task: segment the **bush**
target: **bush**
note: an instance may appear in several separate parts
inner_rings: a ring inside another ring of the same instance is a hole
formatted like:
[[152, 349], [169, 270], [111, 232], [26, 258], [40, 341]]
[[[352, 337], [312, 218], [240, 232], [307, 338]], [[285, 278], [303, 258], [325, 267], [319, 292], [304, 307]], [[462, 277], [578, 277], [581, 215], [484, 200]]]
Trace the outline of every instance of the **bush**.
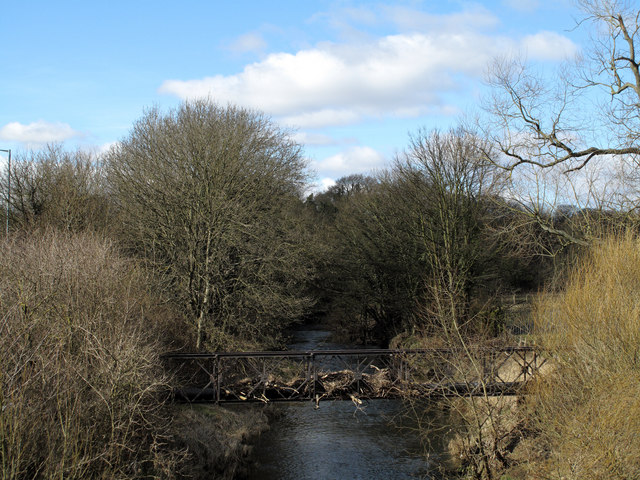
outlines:
[[148, 282], [144, 272], [133, 263], [121, 257], [109, 243], [91, 235], [50, 232], [12, 237], [0, 243], [0, 387], [0, 476], [4, 479], [35, 478], [136, 478], [157, 476], [172, 458], [161, 453], [162, 433], [168, 423], [162, 412], [162, 397], [167, 381], [159, 366], [159, 347], [151, 320], [154, 307], [146, 286]]
[[544, 296], [537, 307], [536, 322], [543, 346], [548, 349], [553, 359], [554, 372], [542, 378], [533, 406], [536, 422], [549, 457], [536, 468], [552, 478], [581, 479], [627, 479], [640, 477], [640, 444], [637, 440], [640, 429], [640, 241], [628, 236], [605, 241], [593, 248], [587, 257], [571, 271], [566, 289], [561, 294]]

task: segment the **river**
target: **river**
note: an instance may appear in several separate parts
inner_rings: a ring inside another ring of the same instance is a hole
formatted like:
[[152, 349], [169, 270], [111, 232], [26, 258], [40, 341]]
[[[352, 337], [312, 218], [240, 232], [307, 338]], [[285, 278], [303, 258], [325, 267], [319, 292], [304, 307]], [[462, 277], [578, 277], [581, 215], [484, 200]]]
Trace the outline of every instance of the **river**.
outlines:
[[[253, 480], [398, 479], [430, 478], [429, 471], [432, 466], [424, 457], [419, 435], [415, 432], [416, 422], [406, 415], [406, 406], [400, 400], [371, 400], [357, 406], [349, 401], [321, 401], [317, 410], [311, 402], [281, 403], [274, 405], [280, 415], [274, 421], [270, 430], [261, 436], [254, 450], [254, 463], [247, 479]], [[297, 350], [354, 348], [350, 345], [345, 345], [329, 342], [330, 332], [317, 328], [307, 327], [296, 331], [289, 349]], [[437, 454], [431, 458], [437, 460]]]

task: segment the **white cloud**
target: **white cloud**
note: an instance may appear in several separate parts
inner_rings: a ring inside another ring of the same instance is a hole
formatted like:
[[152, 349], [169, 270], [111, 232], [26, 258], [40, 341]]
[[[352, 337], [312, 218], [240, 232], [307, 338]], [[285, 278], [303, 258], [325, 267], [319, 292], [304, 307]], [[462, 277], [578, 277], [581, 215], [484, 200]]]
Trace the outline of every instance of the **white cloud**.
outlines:
[[72, 138], [81, 136], [81, 133], [75, 130], [69, 125], [65, 123], [52, 123], [40, 120], [26, 125], [18, 122], [11, 122], [0, 128], [0, 139], [10, 141], [14, 141], [29, 144], [41, 144], [53, 142], [60, 142]]
[[305, 191], [305, 195], [321, 193], [326, 191], [327, 189], [336, 184], [335, 180], [329, 177], [325, 177], [313, 183], [309, 184]]
[[266, 48], [267, 44], [263, 37], [258, 33], [252, 32], [240, 36], [233, 41], [228, 47], [228, 49], [236, 53], [259, 52], [263, 51]]
[[366, 116], [392, 114], [408, 108], [424, 111], [438, 102], [439, 93], [456, 87], [452, 75], [460, 73], [479, 75], [494, 49], [488, 39], [471, 34], [437, 35], [413, 34], [382, 37], [372, 45], [347, 45], [325, 44], [316, 48], [300, 51], [295, 54], [279, 53], [269, 55], [265, 60], [247, 66], [241, 74], [226, 76], [221, 75], [194, 80], [170, 80], [163, 83], [159, 91], [185, 98], [210, 97], [222, 103], [233, 103], [262, 110], [277, 116], [285, 117], [287, 122], [305, 126], [316, 126], [353, 123]]
[[336, 184], [335, 180], [332, 179], [327, 177], [320, 180], [319, 184], [323, 190], [326, 190]]
[[321, 134], [317, 133], [301, 132], [296, 132], [292, 137], [294, 141], [303, 145], [312, 146], [326, 146], [343, 144], [348, 143], [354, 143], [355, 139], [350, 138], [342, 139], [337, 139], [328, 135]]
[[385, 158], [381, 153], [369, 147], [363, 146], [357, 146], [344, 151], [316, 162], [312, 162], [312, 168], [336, 179], [346, 175], [360, 173], [366, 173], [385, 167]]
[[8, 161], [8, 152], [0, 152], [0, 175], [4, 176], [5, 174], [6, 176], [6, 172]]
[[360, 118], [358, 112], [346, 109], [323, 109], [321, 110], [313, 111], [296, 115], [283, 116], [282, 123], [287, 125], [305, 128], [318, 128], [326, 126], [338, 126], [351, 124], [357, 122]]
[[[272, 53], [260, 61], [247, 65], [242, 72], [231, 75], [221, 75], [189, 80], [166, 80], [158, 91], [185, 99], [209, 97], [221, 103], [231, 103], [264, 111], [287, 124], [307, 128], [352, 124], [367, 118], [419, 116], [436, 111], [441, 113], [454, 110], [444, 99], [447, 93], [468, 87], [468, 79], [480, 79], [489, 60], [497, 56], [524, 50], [534, 59], [556, 61], [577, 49], [568, 38], [554, 32], [543, 32], [517, 39], [484, 32], [498, 21], [493, 15], [480, 7], [457, 14], [439, 16], [414, 13], [413, 24], [423, 30], [360, 41], [337, 43], [326, 42], [294, 53]], [[409, 27], [412, 10], [394, 9], [395, 22]]]
[[532, 35], [525, 36], [522, 42], [523, 47], [529, 58], [543, 60], [562, 60], [574, 56], [578, 51], [578, 47], [569, 39], [555, 32], [545, 31]]
[[327, 190], [331, 187], [335, 185], [336, 183], [334, 179], [327, 177], [322, 179], [317, 183], [316, 184], [316, 191], [323, 192]]

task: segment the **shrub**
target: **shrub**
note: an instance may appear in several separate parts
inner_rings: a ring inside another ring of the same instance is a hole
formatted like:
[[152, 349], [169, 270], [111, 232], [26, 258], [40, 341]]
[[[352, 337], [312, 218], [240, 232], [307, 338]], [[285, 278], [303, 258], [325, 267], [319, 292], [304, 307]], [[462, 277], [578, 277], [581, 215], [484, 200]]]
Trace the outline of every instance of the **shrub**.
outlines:
[[535, 468], [553, 478], [580, 479], [627, 479], [640, 477], [640, 444], [637, 439], [640, 429], [640, 240], [627, 236], [608, 240], [599, 244], [570, 272], [566, 289], [560, 294], [543, 296], [537, 307], [536, 322], [542, 345], [548, 350], [553, 359], [553, 373], [546, 375], [540, 383], [534, 403], [535, 418], [549, 457]]
[[146, 274], [133, 263], [121, 257], [110, 243], [88, 234], [82, 235], [49, 231], [13, 237], [1, 243], [0, 275], [0, 476], [4, 479], [35, 478], [135, 478], [157, 476], [172, 458], [160, 454], [162, 438], [167, 422], [162, 410], [162, 397], [167, 380], [159, 366], [159, 347], [152, 322], [153, 302], [148, 292]]

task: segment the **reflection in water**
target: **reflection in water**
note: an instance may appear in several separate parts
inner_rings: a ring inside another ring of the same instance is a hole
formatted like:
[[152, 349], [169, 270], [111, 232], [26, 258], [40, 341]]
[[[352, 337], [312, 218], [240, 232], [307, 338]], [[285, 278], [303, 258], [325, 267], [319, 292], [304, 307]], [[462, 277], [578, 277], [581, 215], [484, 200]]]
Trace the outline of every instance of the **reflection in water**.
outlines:
[[[273, 422], [271, 430], [263, 435], [255, 447], [254, 454], [255, 465], [247, 478], [254, 480], [379, 479], [402, 479], [427, 478], [428, 462], [420, 455], [421, 449], [419, 436], [409, 430], [412, 426], [410, 421], [401, 415], [404, 408], [402, 402], [395, 400], [367, 400], [357, 408], [353, 403], [345, 401], [321, 402], [318, 410], [309, 402], [275, 404], [275, 408], [283, 415]], [[329, 332], [318, 330], [302, 330], [297, 332], [288, 349], [294, 350], [347, 348], [346, 346], [328, 342]]]

